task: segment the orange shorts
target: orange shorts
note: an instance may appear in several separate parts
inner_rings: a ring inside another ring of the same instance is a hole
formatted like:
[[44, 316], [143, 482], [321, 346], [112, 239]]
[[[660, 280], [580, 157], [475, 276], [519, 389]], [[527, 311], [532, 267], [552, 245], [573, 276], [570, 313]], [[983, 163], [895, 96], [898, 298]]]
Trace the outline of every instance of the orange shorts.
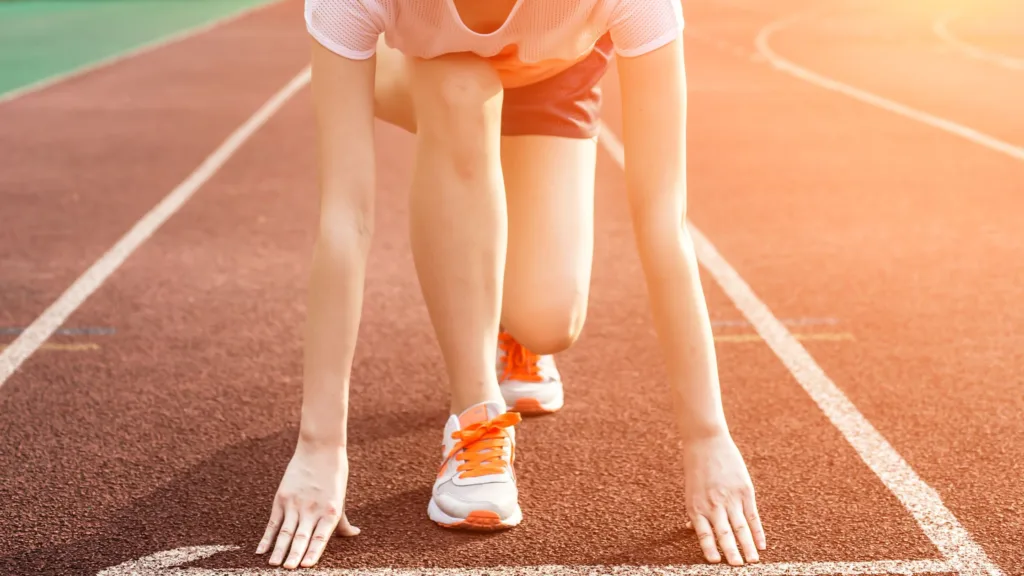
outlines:
[[600, 82], [609, 67], [613, 54], [613, 46], [610, 35], [606, 34], [598, 41], [590, 54], [570, 67], [554, 76], [529, 85], [505, 90], [503, 100], [502, 135], [547, 135], [571, 138], [591, 138], [597, 136], [600, 109], [602, 100]]

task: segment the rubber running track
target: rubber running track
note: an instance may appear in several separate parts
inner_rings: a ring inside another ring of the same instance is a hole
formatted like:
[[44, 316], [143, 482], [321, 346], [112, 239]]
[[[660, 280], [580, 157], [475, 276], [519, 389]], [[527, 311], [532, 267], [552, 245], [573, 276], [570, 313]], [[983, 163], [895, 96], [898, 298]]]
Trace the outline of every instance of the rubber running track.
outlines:
[[[989, 561], [1006, 575], [1023, 574], [1024, 450], [1024, 283], [1024, 162], [957, 136], [797, 78], [774, 67], [753, 42], [766, 27], [812, 4], [699, 0], [688, 4], [690, 218], [866, 419], [937, 495]], [[175, 216], [153, 234], [0, 388], [0, 500], [3, 504], [0, 568], [2, 574], [93, 574], [181, 547], [224, 546], [223, 552], [194, 555], [194, 569], [264, 569], [266, 561], [252, 554], [297, 434], [304, 293], [317, 209], [309, 92], [304, 88], [251, 137]], [[568, 387], [564, 412], [522, 424], [519, 465], [525, 522], [513, 531], [485, 537], [439, 530], [424, 515], [447, 399], [441, 363], [416, 281], [406, 231], [412, 138], [382, 123], [379, 128], [377, 227], [352, 393], [349, 516], [364, 534], [332, 542], [319, 568], [473, 568], [528, 566], [701, 566], [698, 543], [684, 528], [681, 466], [669, 400], [626, 209], [623, 172], [612, 154], [602, 153], [598, 168], [596, 257], [589, 321], [579, 345], [558, 359]], [[8, 343], [309, 61], [299, 0], [289, 0], [196, 36], [0, 105], [0, 342]], [[704, 278], [716, 331], [727, 416], [755, 481], [769, 542], [760, 574], [791, 562], [794, 571], [874, 565], [878, 571], [950, 566], [916, 519], [858, 453], [710, 275]], [[1024, 145], [1024, 76], [948, 49], [931, 31], [937, 10], [831, 0], [766, 39], [775, 54], [819, 74], [965, 126], [1017, 147]], [[620, 132], [615, 75], [606, 82], [606, 122]]]

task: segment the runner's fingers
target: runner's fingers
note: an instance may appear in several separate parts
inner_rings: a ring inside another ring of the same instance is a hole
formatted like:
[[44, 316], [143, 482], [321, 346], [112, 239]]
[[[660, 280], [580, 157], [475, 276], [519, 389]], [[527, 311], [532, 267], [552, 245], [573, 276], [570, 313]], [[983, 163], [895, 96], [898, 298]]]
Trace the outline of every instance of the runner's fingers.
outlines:
[[264, 534], [256, 549], [256, 554], [262, 554], [266, 552], [274, 538], [278, 530], [283, 519], [283, 509], [278, 500], [276, 498], [272, 507], [271, 515]]
[[289, 545], [296, 530], [298, 521], [298, 514], [294, 503], [290, 502], [283, 504], [285, 511], [283, 521], [279, 530], [274, 549], [269, 562], [272, 566], [280, 566], [288, 549]]
[[314, 532], [307, 551], [301, 563], [302, 567], [310, 567], [316, 564], [319, 560], [336, 526], [339, 523], [338, 516], [328, 516], [320, 517]]
[[716, 544], [715, 535], [710, 524], [706, 518], [696, 513], [691, 520], [699, 541], [699, 543], [706, 560], [712, 563], [718, 563], [722, 560]]
[[766, 539], [764, 530], [760, 520], [754, 497], [751, 493], [744, 501], [743, 505], [744, 513], [755, 543], [758, 549], [762, 551], [766, 550]]
[[284, 568], [289, 569], [297, 568], [301, 560], [306, 553], [309, 542], [320, 515], [317, 511], [312, 511], [307, 508], [300, 517], [297, 530], [292, 541], [291, 548], [287, 558], [284, 564]]
[[726, 510], [722, 507], [717, 507], [712, 513], [710, 518], [717, 541], [727, 561], [731, 565], [737, 566], [744, 564], [743, 559], [738, 550], [732, 527]]
[[759, 562], [759, 557], [758, 552], [753, 539], [751, 531], [744, 516], [742, 503], [737, 502], [728, 508], [728, 516], [743, 556], [747, 562]]
[[349, 521], [346, 514], [343, 512], [340, 520], [335, 531], [340, 535], [346, 537], [351, 537], [360, 534], [361, 529], [352, 525]]

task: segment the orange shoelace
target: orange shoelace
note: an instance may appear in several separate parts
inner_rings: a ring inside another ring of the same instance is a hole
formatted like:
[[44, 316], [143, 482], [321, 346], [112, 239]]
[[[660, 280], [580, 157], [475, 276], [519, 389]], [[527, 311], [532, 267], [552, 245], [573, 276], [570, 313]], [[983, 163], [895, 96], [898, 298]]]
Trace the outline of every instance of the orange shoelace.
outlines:
[[523, 382], [541, 382], [545, 379], [540, 374], [539, 362], [540, 356], [531, 352], [519, 343], [506, 332], [500, 332], [499, 337], [499, 347], [504, 353], [504, 367], [500, 381], [513, 380]]
[[458, 441], [445, 459], [441, 467], [442, 471], [453, 456], [461, 463], [457, 468], [460, 478], [476, 477], [503, 473], [514, 458], [514, 446], [512, 446], [512, 455], [508, 462], [503, 458], [503, 449], [509, 437], [506, 428], [510, 428], [521, 421], [521, 415], [515, 412], [506, 412], [492, 419], [482, 422], [475, 423], [453, 433], [452, 438]]

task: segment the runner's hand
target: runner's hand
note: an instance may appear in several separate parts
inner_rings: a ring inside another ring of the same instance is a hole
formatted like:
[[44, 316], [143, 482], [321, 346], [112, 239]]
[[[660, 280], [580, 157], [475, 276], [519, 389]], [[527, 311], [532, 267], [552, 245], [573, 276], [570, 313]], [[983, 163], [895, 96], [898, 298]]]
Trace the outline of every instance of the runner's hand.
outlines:
[[318, 562], [332, 533], [336, 531], [343, 536], [355, 536], [361, 531], [349, 523], [344, 511], [344, 506], [348, 473], [347, 451], [343, 448], [312, 446], [300, 441], [283, 477], [274, 500], [270, 520], [255, 553], [264, 554], [274, 542], [269, 564], [279, 567], [283, 561], [285, 569], [293, 569], [299, 566], [310, 567]]
[[759, 561], [758, 550], [766, 550], [766, 541], [756, 506], [753, 486], [749, 474], [737, 447], [729, 435], [725, 434], [686, 443], [684, 455], [687, 510], [690, 520], [687, 525], [695, 530], [706, 560], [713, 563], [721, 562], [720, 548], [729, 564], [734, 565]]

